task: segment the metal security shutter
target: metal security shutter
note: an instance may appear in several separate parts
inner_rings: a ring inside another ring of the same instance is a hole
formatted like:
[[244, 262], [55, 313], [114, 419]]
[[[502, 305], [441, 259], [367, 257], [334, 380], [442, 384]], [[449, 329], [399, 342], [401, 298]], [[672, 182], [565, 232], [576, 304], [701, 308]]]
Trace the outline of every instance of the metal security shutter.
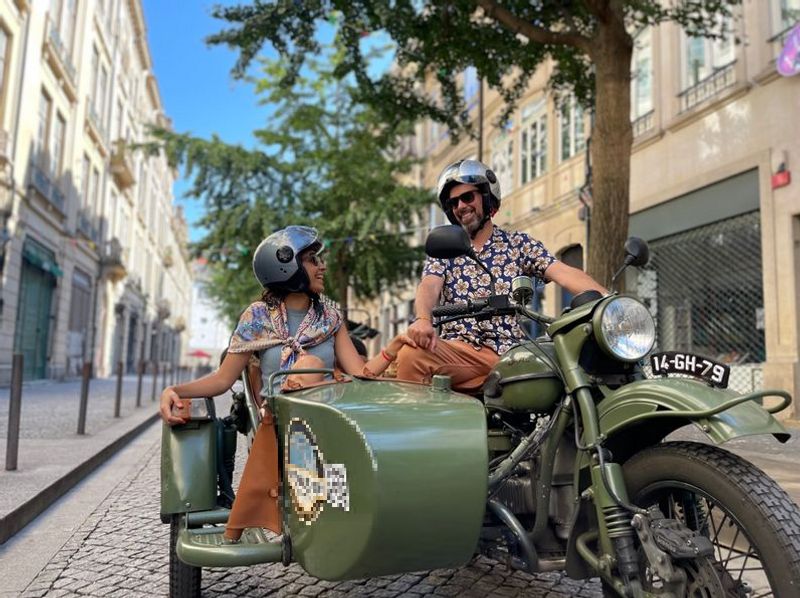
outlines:
[[662, 350], [678, 350], [696, 353], [714, 358], [732, 365], [730, 386], [736, 390], [747, 391], [760, 386], [761, 364], [765, 359], [765, 350], [760, 216], [758, 211], [752, 211], [650, 242], [651, 260], [647, 267], [639, 271], [635, 291], [647, 304], [657, 323], [657, 349]]

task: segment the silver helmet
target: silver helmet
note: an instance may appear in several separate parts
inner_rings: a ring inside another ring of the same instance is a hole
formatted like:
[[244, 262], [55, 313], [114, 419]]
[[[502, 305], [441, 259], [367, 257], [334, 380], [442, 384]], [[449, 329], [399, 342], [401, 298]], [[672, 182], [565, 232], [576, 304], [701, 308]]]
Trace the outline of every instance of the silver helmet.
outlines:
[[451, 187], [460, 184], [469, 184], [477, 186], [483, 195], [483, 207], [485, 219], [499, 209], [501, 202], [501, 194], [499, 181], [495, 173], [486, 165], [478, 160], [468, 159], [462, 159], [447, 166], [442, 172], [438, 179], [437, 188], [438, 198], [441, 206], [451, 224], [458, 224], [451, 210], [447, 208], [446, 203]]
[[317, 230], [311, 227], [292, 225], [271, 234], [260, 243], [253, 256], [253, 271], [260, 284], [271, 291], [284, 292], [308, 292], [310, 281], [300, 258], [301, 253], [310, 248], [321, 248], [322, 244]]

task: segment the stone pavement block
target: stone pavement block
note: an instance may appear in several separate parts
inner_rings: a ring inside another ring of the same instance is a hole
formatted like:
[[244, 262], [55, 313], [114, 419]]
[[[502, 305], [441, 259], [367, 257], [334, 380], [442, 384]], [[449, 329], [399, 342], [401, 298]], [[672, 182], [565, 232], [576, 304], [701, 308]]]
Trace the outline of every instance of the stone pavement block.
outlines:
[[300, 591], [299, 596], [308, 596], [313, 598], [317, 596], [323, 592], [326, 588], [320, 585], [317, 584], [313, 585], [309, 585], [305, 587]]
[[436, 587], [427, 583], [423, 581], [416, 585], [411, 587], [408, 592], [412, 594], [419, 595], [423, 595], [432, 594]]
[[387, 586], [387, 589], [392, 591], [403, 592], [407, 591], [413, 584], [406, 582], [398, 580], [393, 582]]
[[434, 591], [434, 595], [437, 596], [453, 597], [461, 594], [463, 590], [462, 588], [450, 586], [437, 586]]

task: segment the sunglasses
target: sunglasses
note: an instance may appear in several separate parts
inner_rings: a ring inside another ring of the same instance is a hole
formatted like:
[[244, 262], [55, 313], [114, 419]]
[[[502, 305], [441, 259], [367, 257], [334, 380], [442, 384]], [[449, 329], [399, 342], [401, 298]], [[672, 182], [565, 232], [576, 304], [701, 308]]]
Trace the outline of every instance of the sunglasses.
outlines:
[[454, 197], [450, 197], [446, 202], [446, 209], [451, 210], [455, 209], [460, 201], [467, 205], [472, 203], [476, 198], [479, 193], [475, 190], [471, 190]]
[[322, 267], [325, 263], [325, 259], [323, 256], [316, 253], [312, 253], [303, 257], [303, 261], [311, 264], [316, 267]]

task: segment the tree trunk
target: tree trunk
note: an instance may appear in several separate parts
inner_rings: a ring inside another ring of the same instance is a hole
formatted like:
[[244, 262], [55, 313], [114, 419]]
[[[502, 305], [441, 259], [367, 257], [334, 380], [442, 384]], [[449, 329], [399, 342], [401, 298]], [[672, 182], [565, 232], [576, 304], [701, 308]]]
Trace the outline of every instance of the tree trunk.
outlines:
[[[630, 172], [632, 129], [630, 118], [630, 68], [633, 46], [632, 38], [625, 29], [620, 9], [610, 9], [606, 19], [600, 21], [592, 55], [596, 71], [596, 91], [595, 118], [592, 133], [591, 157], [592, 163], [592, 203], [587, 272], [602, 284], [609, 285], [614, 272], [622, 265], [624, 254], [624, 242], [628, 235]], [[622, 291], [622, 279], [615, 286]]]

